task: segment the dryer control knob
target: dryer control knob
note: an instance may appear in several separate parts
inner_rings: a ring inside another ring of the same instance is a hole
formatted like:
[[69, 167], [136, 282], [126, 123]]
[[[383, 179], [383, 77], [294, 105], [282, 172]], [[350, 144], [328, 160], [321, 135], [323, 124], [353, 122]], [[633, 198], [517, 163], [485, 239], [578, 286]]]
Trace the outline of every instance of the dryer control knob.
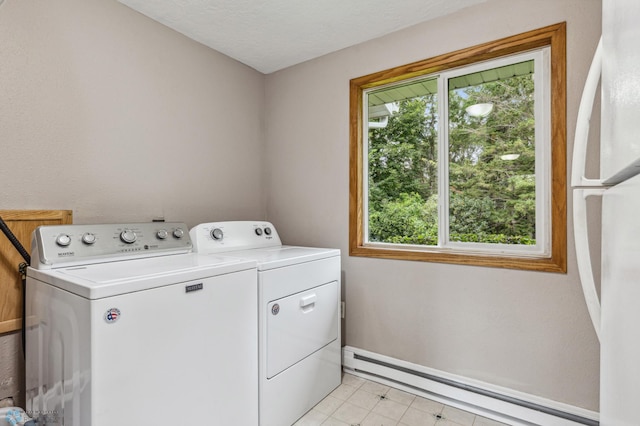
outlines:
[[184, 231], [180, 228], [178, 228], [173, 231], [173, 236], [178, 239], [182, 238], [184, 235]]
[[163, 240], [167, 238], [168, 237], [168, 233], [166, 230], [162, 229], [156, 232], [156, 237], [161, 240]]
[[213, 239], [218, 241], [223, 239], [224, 235], [222, 230], [218, 228], [214, 228], [210, 233]]
[[82, 235], [82, 242], [86, 244], [91, 245], [95, 243], [96, 242], [96, 238], [94, 234], [88, 232]]
[[257, 236], [261, 236], [263, 233], [262, 229], [260, 228], [255, 228], [255, 233]]
[[70, 245], [71, 241], [71, 239], [69, 235], [65, 234], [62, 234], [58, 235], [55, 241], [56, 241], [56, 244], [62, 247], [65, 247]]
[[264, 232], [267, 235], [271, 235], [272, 231], [270, 227], [265, 227]]
[[127, 244], [131, 244], [135, 242], [137, 238], [137, 236], [133, 230], [126, 229], [121, 232], [120, 237], [121, 241]]

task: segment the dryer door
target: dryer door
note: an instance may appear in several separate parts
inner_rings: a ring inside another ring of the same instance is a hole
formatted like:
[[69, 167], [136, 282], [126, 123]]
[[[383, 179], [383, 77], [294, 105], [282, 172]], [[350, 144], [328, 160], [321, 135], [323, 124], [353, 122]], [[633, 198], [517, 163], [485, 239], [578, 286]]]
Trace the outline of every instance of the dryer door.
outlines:
[[267, 348], [266, 358], [267, 372], [267, 378], [273, 377], [336, 339], [338, 335], [339, 317], [339, 288], [337, 280], [329, 283], [282, 298], [268, 303], [266, 312], [267, 318], [266, 342]]

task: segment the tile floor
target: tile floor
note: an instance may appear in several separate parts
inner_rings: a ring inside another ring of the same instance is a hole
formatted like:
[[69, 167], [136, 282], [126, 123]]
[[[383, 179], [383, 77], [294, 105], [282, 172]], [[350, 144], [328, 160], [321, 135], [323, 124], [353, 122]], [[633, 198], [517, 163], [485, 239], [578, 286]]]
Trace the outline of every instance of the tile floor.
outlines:
[[349, 374], [343, 373], [342, 384], [323, 400], [294, 424], [294, 426], [451, 426], [506, 426], [505, 424], [486, 418], [384, 385]]

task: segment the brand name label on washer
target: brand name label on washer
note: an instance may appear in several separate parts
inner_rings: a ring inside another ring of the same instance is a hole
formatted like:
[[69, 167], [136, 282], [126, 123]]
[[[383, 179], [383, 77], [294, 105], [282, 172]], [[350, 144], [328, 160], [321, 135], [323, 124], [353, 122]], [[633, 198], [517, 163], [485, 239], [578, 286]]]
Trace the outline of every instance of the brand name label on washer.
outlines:
[[203, 290], [203, 283], [196, 283], [198, 284], [189, 285], [185, 286], [185, 289], [186, 293], [202, 290]]

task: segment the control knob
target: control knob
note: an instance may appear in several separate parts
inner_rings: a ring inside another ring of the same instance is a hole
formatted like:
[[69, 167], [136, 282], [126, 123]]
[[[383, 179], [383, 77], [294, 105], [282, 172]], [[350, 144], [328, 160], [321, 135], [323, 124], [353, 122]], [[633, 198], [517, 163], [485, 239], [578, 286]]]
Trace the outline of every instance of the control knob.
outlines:
[[163, 240], [167, 238], [168, 236], [168, 232], [164, 229], [162, 229], [157, 231], [156, 235], [158, 239]]
[[215, 228], [210, 233], [213, 239], [218, 241], [223, 239], [224, 235], [222, 230], [219, 228]]
[[66, 247], [70, 245], [71, 241], [71, 239], [69, 235], [65, 234], [61, 234], [56, 237], [56, 244], [62, 247]]
[[184, 230], [180, 228], [178, 228], [173, 231], [173, 236], [178, 239], [181, 239], [184, 235]]
[[255, 229], [255, 233], [257, 236], [261, 236], [262, 234], [263, 233], [261, 228], [257, 228]]
[[131, 244], [135, 242], [137, 238], [137, 236], [134, 231], [129, 229], [126, 229], [121, 232], [120, 237], [121, 241], [127, 244]]
[[264, 229], [264, 233], [267, 235], [271, 235], [272, 231], [270, 227], [265, 227]]
[[88, 245], [91, 245], [95, 243], [96, 241], [96, 236], [93, 234], [88, 232], [82, 235], [82, 242]]

